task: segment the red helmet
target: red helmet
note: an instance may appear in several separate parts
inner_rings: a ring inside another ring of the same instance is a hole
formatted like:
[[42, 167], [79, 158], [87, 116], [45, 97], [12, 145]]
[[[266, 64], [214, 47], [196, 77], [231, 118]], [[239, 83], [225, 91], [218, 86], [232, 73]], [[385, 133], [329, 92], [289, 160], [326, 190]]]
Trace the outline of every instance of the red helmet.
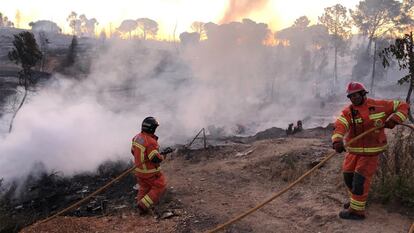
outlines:
[[363, 92], [368, 93], [367, 89], [365, 87], [362, 83], [358, 82], [355, 82], [351, 81], [347, 86], [347, 91], [346, 89], [347, 95], [350, 95], [361, 91], [365, 91]]

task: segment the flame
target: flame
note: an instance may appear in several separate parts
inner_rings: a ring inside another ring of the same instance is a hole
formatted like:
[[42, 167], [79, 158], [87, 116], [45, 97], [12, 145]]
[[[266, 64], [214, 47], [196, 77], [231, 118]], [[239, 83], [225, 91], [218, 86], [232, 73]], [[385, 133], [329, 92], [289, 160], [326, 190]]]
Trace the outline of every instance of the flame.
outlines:
[[285, 47], [290, 46], [290, 42], [289, 40], [277, 39], [270, 34], [263, 42], [263, 45], [270, 47], [280, 46], [284, 46]]
[[270, 47], [274, 47], [277, 46], [277, 41], [272, 34], [268, 33], [271, 35], [268, 35], [266, 39], [263, 41], [263, 45]]

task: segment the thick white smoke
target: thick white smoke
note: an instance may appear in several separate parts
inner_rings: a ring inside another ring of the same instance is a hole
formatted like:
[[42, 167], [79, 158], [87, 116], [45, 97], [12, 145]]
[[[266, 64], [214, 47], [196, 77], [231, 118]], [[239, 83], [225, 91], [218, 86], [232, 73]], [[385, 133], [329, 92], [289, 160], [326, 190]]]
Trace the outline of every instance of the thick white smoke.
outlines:
[[302, 119], [319, 110], [319, 102], [313, 98], [312, 82], [315, 78], [310, 76], [304, 78], [298, 77], [298, 59], [279, 49], [264, 46], [263, 42], [268, 36], [267, 25], [245, 20], [241, 23], [232, 23], [223, 25], [207, 24], [206, 29], [209, 40], [185, 45], [173, 43], [149, 41], [109, 41], [102, 47], [97, 46], [90, 73], [84, 81], [74, 81], [56, 74], [46, 87], [37, 92], [23, 107], [15, 120], [13, 132], [0, 140], [0, 177], [8, 178], [22, 175], [30, 170], [35, 163], [42, 162], [48, 170], [63, 171], [67, 176], [77, 172], [91, 170], [106, 159], [130, 158], [130, 140], [140, 129], [140, 124], [145, 116], [156, 116], [162, 124], [157, 131], [161, 145], [172, 145], [176, 143], [185, 143], [202, 128], [211, 125], [224, 128], [229, 134], [238, 123], [248, 127], [251, 133], [272, 126], [285, 127], [287, 123]]
[[47, 169], [61, 171], [68, 175], [78, 171], [92, 170], [101, 161], [108, 159], [127, 156], [128, 148], [130, 144], [126, 135], [132, 135], [137, 127], [137, 119], [127, 114], [117, 114], [100, 105], [93, 95], [83, 95], [70, 90], [72, 85], [65, 83], [62, 87], [53, 86], [45, 89], [32, 98], [28, 104], [22, 108], [15, 121], [13, 132], [2, 140], [0, 144], [1, 157], [0, 164], [2, 177], [10, 177], [23, 175], [31, 169], [34, 163], [41, 162], [45, 164]]

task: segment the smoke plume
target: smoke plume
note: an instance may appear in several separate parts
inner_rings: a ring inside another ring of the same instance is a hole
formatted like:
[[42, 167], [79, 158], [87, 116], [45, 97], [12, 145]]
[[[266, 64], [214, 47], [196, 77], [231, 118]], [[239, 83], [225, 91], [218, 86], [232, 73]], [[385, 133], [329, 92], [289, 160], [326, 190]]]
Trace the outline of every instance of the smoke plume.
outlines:
[[[207, 40], [177, 45], [173, 43], [147, 40], [111, 40], [101, 47], [95, 43], [92, 65], [89, 76], [81, 81], [57, 74], [37, 92], [32, 94], [15, 119], [13, 132], [0, 139], [0, 177], [9, 178], [23, 175], [28, 172], [37, 164], [42, 163], [47, 171], [60, 171], [67, 175], [95, 169], [102, 162], [109, 159], [132, 159], [130, 152], [131, 138], [140, 131], [140, 125], [145, 116], [155, 116], [161, 122], [157, 132], [161, 146], [187, 143], [202, 128], [212, 126], [223, 129], [224, 133], [235, 135], [237, 125], [243, 125], [249, 134], [274, 126], [286, 127], [288, 123], [303, 119], [321, 111], [312, 86], [315, 81], [320, 79], [323, 73], [314, 71], [310, 68], [314, 61], [307, 66], [306, 77], [302, 68], [303, 60], [288, 47], [267, 47], [262, 43], [268, 36], [270, 32], [266, 24], [259, 23], [246, 19], [241, 22], [235, 22], [220, 25], [209, 23], [205, 25]], [[306, 128], [313, 125], [309, 122], [304, 122]], [[318, 126], [327, 122], [312, 122]], [[4, 117], [1, 121], [8, 122]]]
[[220, 21], [220, 24], [227, 23], [234, 21], [236, 21], [246, 17], [251, 13], [262, 9], [268, 2], [268, 0], [253, 0], [255, 1], [247, 0], [230, 0], [229, 5], [223, 17]]

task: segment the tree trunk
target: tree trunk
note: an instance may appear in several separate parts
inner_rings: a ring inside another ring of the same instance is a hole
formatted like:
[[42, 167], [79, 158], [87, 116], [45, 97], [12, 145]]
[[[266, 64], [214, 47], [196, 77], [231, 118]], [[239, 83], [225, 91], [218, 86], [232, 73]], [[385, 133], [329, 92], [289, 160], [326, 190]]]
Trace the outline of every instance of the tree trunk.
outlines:
[[[410, 106], [411, 100], [411, 95], [413, 90], [414, 84], [414, 77], [412, 73], [411, 75], [410, 82], [410, 86], [407, 94], [406, 101]], [[408, 118], [411, 123], [414, 123], [414, 119], [411, 113], [411, 109], [410, 107], [408, 114]]]
[[334, 91], [336, 90], [337, 80], [337, 62], [338, 50], [338, 46], [336, 43], [335, 47], [335, 51], [334, 66], [334, 83], [333, 87]]
[[[410, 36], [409, 41], [410, 39], [409, 54], [409, 65], [410, 79], [410, 83], [409, 81], [410, 86], [407, 94], [406, 101], [409, 105], [411, 102], [411, 96], [414, 86], [414, 47], [413, 43], [414, 43], [413, 37], [413, 33], [411, 32], [410, 31]], [[408, 114], [408, 118], [410, 121], [410, 122], [414, 123], [414, 118], [411, 113], [411, 109], [410, 107]]]
[[40, 62], [40, 66], [39, 71], [43, 72], [43, 66], [44, 60], [44, 56], [42, 56], [42, 58]]
[[374, 42], [374, 49], [373, 60], [372, 73], [371, 84], [370, 89], [372, 97], [373, 96], [375, 95], [374, 90], [374, 83], [375, 77], [376, 61], [376, 57], [377, 53], [376, 55], [377, 42], [375, 40]]
[[366, 51], [367, 54], [369, 54], [371, 46], [373, 39], [373, 37], [369, 37], [369, 40], [368, 45]]
[[13, 125], [14, 120], [18, 112], [21, 108], [23, 105], [26, 99], [27, 95], [27, 86], [25, 86], [24, 91], [24, 95], [22, 100], [19, 106], [15, 112], [14, 113], [11, 120], [9, 128], [9, 133], [11, 133]]
[[376, 28], [375, 28], [371, 30], [373, 31], [370, 33], [368, 39], [369, 37], [369, 40], [366, 52], [368, 55], [371, 49], [371, 46], [374, 39]]
[[43, 53], [43, 55], [41, 61], [41, 71], [44, 72], [45, 68], [46, 61], [47, 55], [46, 49]]

